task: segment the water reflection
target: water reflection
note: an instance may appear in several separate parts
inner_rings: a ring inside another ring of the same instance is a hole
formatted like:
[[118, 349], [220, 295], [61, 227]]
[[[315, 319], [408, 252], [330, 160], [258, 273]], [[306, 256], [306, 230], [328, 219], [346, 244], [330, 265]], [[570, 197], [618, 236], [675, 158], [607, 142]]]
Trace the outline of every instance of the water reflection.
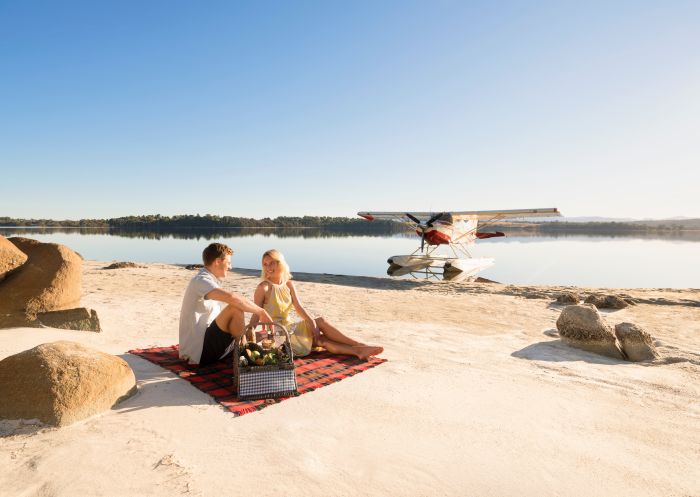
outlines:
[[[294, 271], [382, 277], [387, 275], [387, 258], [394, 254], [411, 254], [418, 246], [421, 240], [413, 233], [346, 232], [315, 228], [311, 229], [236, 229], [226, 228], [165, 231], [141, 231], [98, 228], [72, 228], [0, 227], [0, 234], [7, 237], [23, 236], [41, 241], [67, 245], [90, 260], [185, 264], [200, 263], [202, 249], [213, 240], [229, 244], [235, 250], [233, 266], [259, 271], [261, 254], [272, 247], [284, 252]], [[683, 288], [700, 286], [700, 267], [697, 263], [698, 236], [652, 236], [643, 234], [608, 236], [598, 234], [564, 233], [549, 234], [509, 231], [507, 237], [482, 240], [469, 249], [474, 258], [495, 258], [496, 265], [478, 274], [482, 277], [504, 283], [570, 285], [601, 287], [670, 287]], [[403, 278], [423, 278], [427, 275], [408, 275]]]
[[427, 267], [417, 270], [392, 264], [387, 270], [387, 275], [396, 278], [442, 281], [459, 282], [484, 281], [492, 281], [468, 273], [450, 268], [447, 269], [435, 267]]
[[[282, 238], [321, 238], [370, 236], [378, 238], [390, 236], [415, 239], [415, 233], [398, 224], [394, 227], [378, 226], [368, 223], [363, 223], [350, 227], [272, 228], [186, 228], [149, 230], [125, 228], [91, 227], [45, 227], [41, 226], [7, 227], [0, 227], [0, 235], [7, 237], [16, 236], [47, 235], [56, 234], [97, 235], [153, 240], [172, 239], [195, 240], [212, 240], [220, 238], [232, 238], [260, 236]], [[626, 231], [607, 233], [593, 231], [587, 232], [579, 230], [565, 231], [539, 231], [515, 229], [509, 229], [501, 242], [507, 243], [515, 239], [530, 238], [565, 239], [587, 238], [616, 239], [646, 239], [700, 241], [700, 231]]]

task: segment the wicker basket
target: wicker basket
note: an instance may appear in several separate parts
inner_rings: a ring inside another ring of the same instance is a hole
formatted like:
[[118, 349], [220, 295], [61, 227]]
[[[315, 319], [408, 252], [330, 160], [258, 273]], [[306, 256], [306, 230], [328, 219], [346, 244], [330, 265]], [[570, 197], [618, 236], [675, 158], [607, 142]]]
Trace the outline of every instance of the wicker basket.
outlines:
[[280, 324], [274, 322], [273, 326], [276, 334], [284, 339], [281, 345], [286, 350], [288, 361], [265, 365], [240, 365], [240, 358], [246, 344], [245, 335], [235, 342], [233, 353], [233, 387], [240, 400], [248, 400], [274, 398], [294, 395], [297, 391], [297, 385], [293, 359], [293, 354], [289, 334], [286, 328]]

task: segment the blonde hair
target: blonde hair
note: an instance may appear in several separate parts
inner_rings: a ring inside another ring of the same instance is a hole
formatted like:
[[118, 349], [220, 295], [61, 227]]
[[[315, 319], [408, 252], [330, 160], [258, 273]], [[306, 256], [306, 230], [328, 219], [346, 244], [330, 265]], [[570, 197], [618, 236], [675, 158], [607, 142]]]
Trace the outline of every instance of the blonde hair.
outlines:
[[[282, 253], [275, 249], [270, 249], [263, 254], [261, 261], [267, 256], [271, 258], [277, 262], [281, 266], [282, 270], [281, 279], [281, 283], [285, 283], [293, 278], [289, 267]], [[261, 272], [261, 279], [266, 280], [264, 269]]]

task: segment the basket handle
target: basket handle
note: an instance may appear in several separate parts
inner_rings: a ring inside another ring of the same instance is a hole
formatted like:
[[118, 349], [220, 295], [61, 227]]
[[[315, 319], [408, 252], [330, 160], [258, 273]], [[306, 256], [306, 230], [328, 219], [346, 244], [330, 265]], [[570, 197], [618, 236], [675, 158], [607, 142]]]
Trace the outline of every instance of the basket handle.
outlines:
[[290, 334], [286, 327], [279, 322], [275, 321], [270, 325], [269, 323], [259, 323], [254, 326], [249, 324], [245, 327], [245, 331], [243, 335], [239, 338], [241, 346], [244, 346], [247, 342], [247, 334], [250, 332], [254, 339], [253, 331], [259, 326], [263, 327], [268, 326], [280, 328], [284, 333], [285, 338], [288, 345], [289, 345], [288, 349], [291, 361], [293, 362], [294, 356], [293, 349], [291, 345], [291, 339]]

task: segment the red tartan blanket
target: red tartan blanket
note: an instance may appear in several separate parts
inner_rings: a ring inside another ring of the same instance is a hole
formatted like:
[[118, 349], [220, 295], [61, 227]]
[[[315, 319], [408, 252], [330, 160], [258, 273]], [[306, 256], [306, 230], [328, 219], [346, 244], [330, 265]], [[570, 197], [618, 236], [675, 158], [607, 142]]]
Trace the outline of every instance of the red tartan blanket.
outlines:
[[[214, 398], [217, 402], [236, 416], [258, 411], [270, 405], [278, 403], [289, 398], [240, 401], [232, 391], [232, 366], [230, 358], [202, 368], [189, 365], [178, 358], [178, 345], [174, 346], [130, 350], [129, 353], [139, 356], [172, 372], [191, 383], [195, 387]], [[334, 383], [376, 366], [386, 361], [386, 359], [374, 358], [365, 361], [349, 356], [332, 355], [326, 352], [319, 353], [315, 352], [308, 356], [294, 360], [298, 389], [297, 396]]]

